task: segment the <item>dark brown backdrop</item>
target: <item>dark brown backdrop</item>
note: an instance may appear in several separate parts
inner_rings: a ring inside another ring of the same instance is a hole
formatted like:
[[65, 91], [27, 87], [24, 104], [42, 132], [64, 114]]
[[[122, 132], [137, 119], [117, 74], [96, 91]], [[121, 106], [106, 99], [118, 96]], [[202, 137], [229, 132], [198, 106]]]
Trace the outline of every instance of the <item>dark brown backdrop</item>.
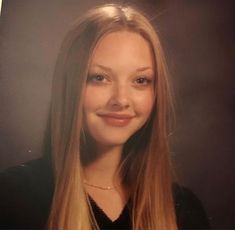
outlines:
[[[235, 97], [234, 64], [235, 45], [234, 40], [234, 17], [232, 13], [233, 3], [228, 1], [177, 0], [143, 1], [130, 1], [149, 13], [154, 21], [158, 26], [166, 53], [175, 90], [177, 123], [172, 136], [172, 155], [175, 162], [179, 179], [196, 193], [203, 202], [211, 221], [213, 229], [235, 228], [235, 181], [234, 177], [235, 149], [234, 139], [235, 125], [234, 119], [235, 113], [234, 101]], [[36, 158], [42, 155], [42, 141], [49, 109], [52, 74], [58, 49], [66, 30], [71, 22], [82, 12], [91, 6], [103, 3], [108, 1], [89, 0], [85, 1], [77, 0], [49, 0], [3, 0], [3, 6], [0, 24], [0, 44], [1, 48], [0, 59], [0, 138], [0, 170]]]

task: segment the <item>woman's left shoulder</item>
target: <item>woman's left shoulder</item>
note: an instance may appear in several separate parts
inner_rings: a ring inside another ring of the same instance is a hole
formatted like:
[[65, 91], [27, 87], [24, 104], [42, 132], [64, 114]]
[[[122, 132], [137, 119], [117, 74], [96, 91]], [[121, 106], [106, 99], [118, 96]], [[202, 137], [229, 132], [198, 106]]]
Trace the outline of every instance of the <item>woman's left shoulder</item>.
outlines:
[[209, 221], [208, 220], [207, 215], [201, 201], [200, 200], [191, 190], [187, 188], [174, 183], [172, 187], [173, 191], [173, 195], [175, 204], [175, 208], [176, 212], [177, 222], [179, 229], [210, 229]]

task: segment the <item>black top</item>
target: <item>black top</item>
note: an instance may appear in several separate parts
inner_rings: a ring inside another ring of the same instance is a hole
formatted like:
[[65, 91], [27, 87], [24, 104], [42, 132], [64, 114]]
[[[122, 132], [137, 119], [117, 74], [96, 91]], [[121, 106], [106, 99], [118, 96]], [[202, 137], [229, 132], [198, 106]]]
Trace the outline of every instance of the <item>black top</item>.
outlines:
[[[38, 159], [7, 170], [0, 174], [0, 229], [45, 229], [46, 223], [48, 218], [53, 192], [53, 180], [51, 167], [49, 162], [42, 159]], [[175, 203], [177, 222], [179, 229], [209, 229], [208, 220], [200, 201], [190, 190], [174, 184], [173, 187], [173, 192]], [[129, 213], [128, 205], [126, 205], [118, 219], [112, 222], [90, 197], [93, 211], [98, 224], [101, 229], [131, 229], [131, 223]]]

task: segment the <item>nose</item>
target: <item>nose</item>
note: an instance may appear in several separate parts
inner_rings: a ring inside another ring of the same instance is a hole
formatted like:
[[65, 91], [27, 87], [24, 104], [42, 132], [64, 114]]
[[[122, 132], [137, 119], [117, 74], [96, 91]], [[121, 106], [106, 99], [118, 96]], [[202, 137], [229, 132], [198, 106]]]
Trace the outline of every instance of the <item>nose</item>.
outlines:
[[117, 110], [127, 108], [130, 106], [130, 102], [129, 97], [128, 87], [123, 84], [116, 84], [114, 85], [113, 85], [110, 99], [109, 100], [109, 106], [114, 109], [115, 107]]

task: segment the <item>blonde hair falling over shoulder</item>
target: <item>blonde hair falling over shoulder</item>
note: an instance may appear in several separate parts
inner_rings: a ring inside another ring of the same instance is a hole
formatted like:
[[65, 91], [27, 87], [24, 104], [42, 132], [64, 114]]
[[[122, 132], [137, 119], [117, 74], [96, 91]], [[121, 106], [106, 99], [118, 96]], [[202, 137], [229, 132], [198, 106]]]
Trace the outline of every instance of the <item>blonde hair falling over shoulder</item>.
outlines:
[[161, 45], [157, 34], [147, 18], [133, 7], [110, 4], [91, 9], [72, 26], [65, 39], [60, 50], [55, 68], [52, 93], [51, 118], [51, 142], [52, 160], [54, 168], [55, 188], [48, 224], [48, 229], [55, 230], [84, 230], [99, 229], [93, 214], [83, 183], [83, 174], [81, 157], [85, 150], [82, 131], [82, 104], [90, 57], [99, 39], [106, 34], [116, 31], [125, 30], [135, 32], [143, 36], [150, 43], [154, 55], [156, 80], [155, 85], [155, 104], [150, 118], [147, 124], [132, 137], [125, 145], [120, 170], [124, 183], [129, 189], [132, 208], [131, 214], [133, 230], [177, 230], [172, 189], [172, 185], [170, 161], [168, 145], [168, 126], [169, 110], [171, 103], [167, 70]]

